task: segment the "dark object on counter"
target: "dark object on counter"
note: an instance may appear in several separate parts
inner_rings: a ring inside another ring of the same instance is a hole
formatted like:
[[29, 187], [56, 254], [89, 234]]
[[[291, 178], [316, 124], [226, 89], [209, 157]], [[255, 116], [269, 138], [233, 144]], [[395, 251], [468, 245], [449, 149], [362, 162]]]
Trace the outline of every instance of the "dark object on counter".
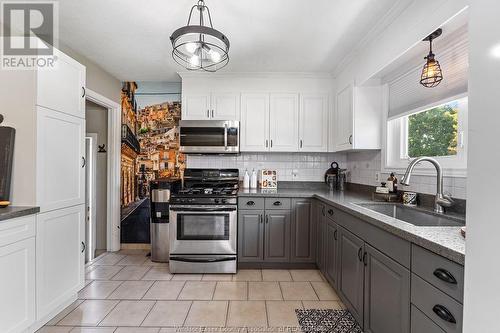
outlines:
[[325, 172], [325, 183], [330, 186], [330, 190], [339, 190], [343, 191], [346, 180], [346, 173], [345, 173], [347, 169], [340, 169], [338, 163], [334, 161], [334, 162], [331, 163], [331, 167]]
[[11, 180], [12, 172], [12, 168], [14, 153], [15, 129], [10, 127], [0, 127], [0, 201], [9, 201], [10, 197]]

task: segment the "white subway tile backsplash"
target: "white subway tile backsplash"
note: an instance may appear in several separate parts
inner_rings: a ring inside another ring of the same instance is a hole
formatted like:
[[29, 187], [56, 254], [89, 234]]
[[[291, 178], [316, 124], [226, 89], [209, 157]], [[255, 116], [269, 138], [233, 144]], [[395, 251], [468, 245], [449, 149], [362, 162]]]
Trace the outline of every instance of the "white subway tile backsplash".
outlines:
[[[260, 153], [242, 153], [238, 156], [202, 155], [188, 155], [187, 160], [187, 168], [238, 168], [242, 179], [246, 168], [250, 172], [254, 169], [257, 171], [261, 169], [274, 169], [278, 171], [278, 181], [323, 181], [325, 172], [330, 166], [331, 162], [337, 161], [342, 168], [346, 168], [346, 154], [340, 153], [268, 153], [264, 154]], [[296, 175], [294, 177], [294, 171], [296, 171]]]

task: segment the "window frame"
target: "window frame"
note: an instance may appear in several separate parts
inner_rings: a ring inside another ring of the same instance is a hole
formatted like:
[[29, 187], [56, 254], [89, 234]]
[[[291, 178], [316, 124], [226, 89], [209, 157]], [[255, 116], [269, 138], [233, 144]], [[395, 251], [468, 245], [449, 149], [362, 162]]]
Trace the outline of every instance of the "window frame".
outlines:
[[[454, 101], [459, 101], [458, 132], [457, 155], [433, 157], [442, 165], [444, 176], [455, 177], [467, 177], [467, 156], [468, 108], [468, 94], [464, 93], [450, 97], [434, 103], [408, 111], [396, 117], [388, 118], [388, 112], [384, 112], [383, 131], [384, 138], [382, 150], [382, 173], [388, 173], [393, 172], [404, 173], [409, 163], [413, 158], [406, 157], [407, 150], [408, 126], [408, 116], [450, 103]], [[414, 170], [414, 174], [419, 175], [435, 175], [435, 170], [433, 166], [428, 163], [419, 163]]]

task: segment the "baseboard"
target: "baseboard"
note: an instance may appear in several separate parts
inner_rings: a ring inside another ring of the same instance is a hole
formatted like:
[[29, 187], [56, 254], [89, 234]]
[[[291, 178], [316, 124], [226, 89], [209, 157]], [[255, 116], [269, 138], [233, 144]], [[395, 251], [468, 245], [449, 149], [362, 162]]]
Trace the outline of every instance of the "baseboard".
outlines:
[[238, 262], [238, 268], [241, 269], [317, 269], [317, 265], [314, 263], [289, 263], [267, 262]]
[[141, 243], [121, 243], [121, 249], [124, 250], [151, 250], [151, 244]]
[[33, 333], [40, 329], [42, 327], [53, 318], [63, 310], [77, 300], [77, 292], [70, 297], [63, 302], [62, 302], [56, 307], [51, 311], [43, 317], [35, 321], [35, 323], [30, 326], [26, 331], [26, 332]]

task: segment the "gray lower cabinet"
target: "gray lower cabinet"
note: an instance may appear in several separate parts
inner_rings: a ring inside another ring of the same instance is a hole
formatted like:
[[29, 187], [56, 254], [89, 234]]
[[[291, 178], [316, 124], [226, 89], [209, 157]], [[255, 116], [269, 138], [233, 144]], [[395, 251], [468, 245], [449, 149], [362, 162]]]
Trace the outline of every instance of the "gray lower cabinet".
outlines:
[[291, 235], [291, 262], [297, 262], [314, 263], [316, 255], [316, 225], [311, 217], [313, 213], [313, 207], [311, 200], [295, 199], [292, 202], [293, 211], [292, 212]]
[[326, 225], [326, 247], [327, 251], [325, 256], [326, 262], [325, 276], [335, 289], [337, 287], [338, 273], [339, 269], [338, 260], [338, 232], [339, 226], [330, 221]]
[[258, 262], [263, 261], [264, 257], [263, 251], [264, 249], [263, 242], [264, 244], [264, 225], [263, 221], [264, 217], [264, 210], [240, 210], [238, 215], [238, 260], [241, 262]]
[[363, 323], [364, 307], [363, 308], [364, 292], [364, 265], [363, 261], [364, 241], [341, 227], [339, 230], [339, 261], [340, 271], [338, 285], [338, 290], [342, 297], [345, 304], [357, 321], [361, 324]]
[[270, 262], [288, 262], [290, 258], [290, 210], [272, 210], [270, 211], [266, 211], [265, 224], [265, 235], [264, 260]]
[[364, 332], [369, 333], [408, 333], [410, 329], [410, 274], [409, 270], [374, 248], [365, 243], [365, 250], [363, 261], [365, 265], [364, 286]]
[[317, 232], [316, 240], [317, 244], [316, 253], [317, 260], [316, 258], [317, 265], [321, 272], [325, 275], [326, 269], [326, 255], [327, 251], [326, 246], [326, 223], [325, 208], [325, 204], [319, 203], [316, 208], [316, 216]]

